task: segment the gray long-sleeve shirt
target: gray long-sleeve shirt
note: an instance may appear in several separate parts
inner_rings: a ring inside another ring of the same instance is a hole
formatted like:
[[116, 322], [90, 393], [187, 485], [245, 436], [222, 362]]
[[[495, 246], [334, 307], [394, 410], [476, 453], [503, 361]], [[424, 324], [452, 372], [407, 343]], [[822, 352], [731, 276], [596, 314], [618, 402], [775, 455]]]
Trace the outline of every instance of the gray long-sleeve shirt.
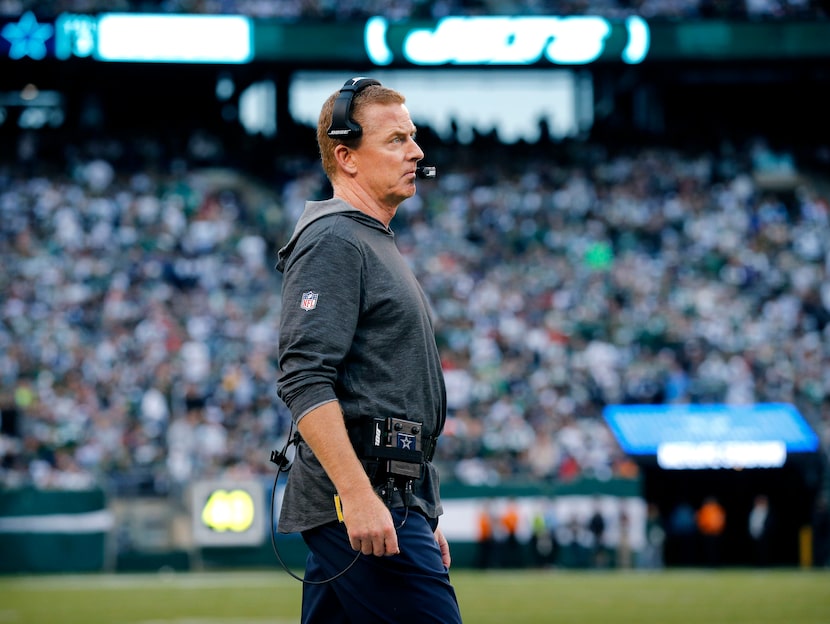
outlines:
[[[394, 417], [423, 423], [423, 437], [440, 434], [446, 416], [446, 392], [428, 301], [396, 245], [393, 233], [381, 223], [338, 199], [307, 203], [289, 243], [280, 250], [277, 268], [284, 273], [280, 329], [278, 393], [298, 423], [308, 412], [327, 402], [338, 400], [348, 426], [362, 419]], [[303, 531], [336, 519], [333, 501], [335, 488], [310, 448], [301, 440], [287, 480], [278, 530], [285, 533]], [[412, 504], [434, 519], [442, 513], [437, 472], [429, 462], [415, 485]], [[399, 495], [393, 504], [402, 505]]]

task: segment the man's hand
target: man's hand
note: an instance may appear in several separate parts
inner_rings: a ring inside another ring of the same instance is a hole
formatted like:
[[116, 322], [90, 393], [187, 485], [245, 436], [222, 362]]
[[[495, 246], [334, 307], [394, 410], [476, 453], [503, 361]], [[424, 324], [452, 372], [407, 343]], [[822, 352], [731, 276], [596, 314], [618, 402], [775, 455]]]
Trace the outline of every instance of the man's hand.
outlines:
[[450, 568], [451, 562], [450, 550], [448, 542], [442, 532], [440, 528], [436, 528], [434, 535], [440, 550], [444, 566], [448, 569]]
[[399, 554], [399, 547], [393, 519], [387, 507], [371, 488], [367, 492], [363, 491], [356, 495], [347, 495], [342, 497], [343, 505], [343, 516], [352, 548], [361, 551], [364, 555], [387, 556]]

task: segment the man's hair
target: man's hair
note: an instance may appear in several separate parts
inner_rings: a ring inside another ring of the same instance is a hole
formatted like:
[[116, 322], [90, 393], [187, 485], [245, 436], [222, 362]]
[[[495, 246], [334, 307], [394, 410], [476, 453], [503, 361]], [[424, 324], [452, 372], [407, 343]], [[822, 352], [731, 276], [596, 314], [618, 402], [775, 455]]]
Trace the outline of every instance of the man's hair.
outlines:
[[[329, 96], [323, 105], [319, 116], [317, 130], [317, 140], [323, 168], [329, 180], [333, 180], [337, 170], [334, 152], [337, 145], [344, 144], [354, 149], [360, 145], [361, 137], [346, 139], [332, 138], [328, 136], [327, 131], [331, 124], [334, 104], [340, 92], [339, 90]], [[365, 121], [364, 110], [371, 104], [405, 104], [405, 97], [396, 90], [379, 85], [369, 85], [358, 92], [353, 99], [349, 115], [358, 125], [363, 126]]]

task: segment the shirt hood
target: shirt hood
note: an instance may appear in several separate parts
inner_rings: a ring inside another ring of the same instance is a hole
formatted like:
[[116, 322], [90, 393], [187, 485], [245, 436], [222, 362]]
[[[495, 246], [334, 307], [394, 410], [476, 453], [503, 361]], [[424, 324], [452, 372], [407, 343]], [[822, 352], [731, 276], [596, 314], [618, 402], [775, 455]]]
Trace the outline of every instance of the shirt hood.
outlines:
[[276, 265], [277, 270], [282, 271], [302, 232], [311, 224], [324, 217], [337, 214], [343, 214], [359, 220], [364, 220], [369, 225], [381, 228], [386, 232], [390, 231], [374, 218], [370, 217], [339, 198], [332, 198], [321, 201], [307, 201], [304, 209], [287, 244], [278, 251], [278, 261]]

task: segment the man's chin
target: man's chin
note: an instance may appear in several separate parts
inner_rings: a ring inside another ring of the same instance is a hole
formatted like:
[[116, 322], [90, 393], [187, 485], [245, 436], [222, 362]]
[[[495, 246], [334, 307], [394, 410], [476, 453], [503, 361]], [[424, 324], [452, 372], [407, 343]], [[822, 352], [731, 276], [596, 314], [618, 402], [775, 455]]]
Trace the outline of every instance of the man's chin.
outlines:
[[414, 181], [407, 185], [404, 190], [397, 194], [396, 195], [399, 203], [415, 195], [417, 190]]

